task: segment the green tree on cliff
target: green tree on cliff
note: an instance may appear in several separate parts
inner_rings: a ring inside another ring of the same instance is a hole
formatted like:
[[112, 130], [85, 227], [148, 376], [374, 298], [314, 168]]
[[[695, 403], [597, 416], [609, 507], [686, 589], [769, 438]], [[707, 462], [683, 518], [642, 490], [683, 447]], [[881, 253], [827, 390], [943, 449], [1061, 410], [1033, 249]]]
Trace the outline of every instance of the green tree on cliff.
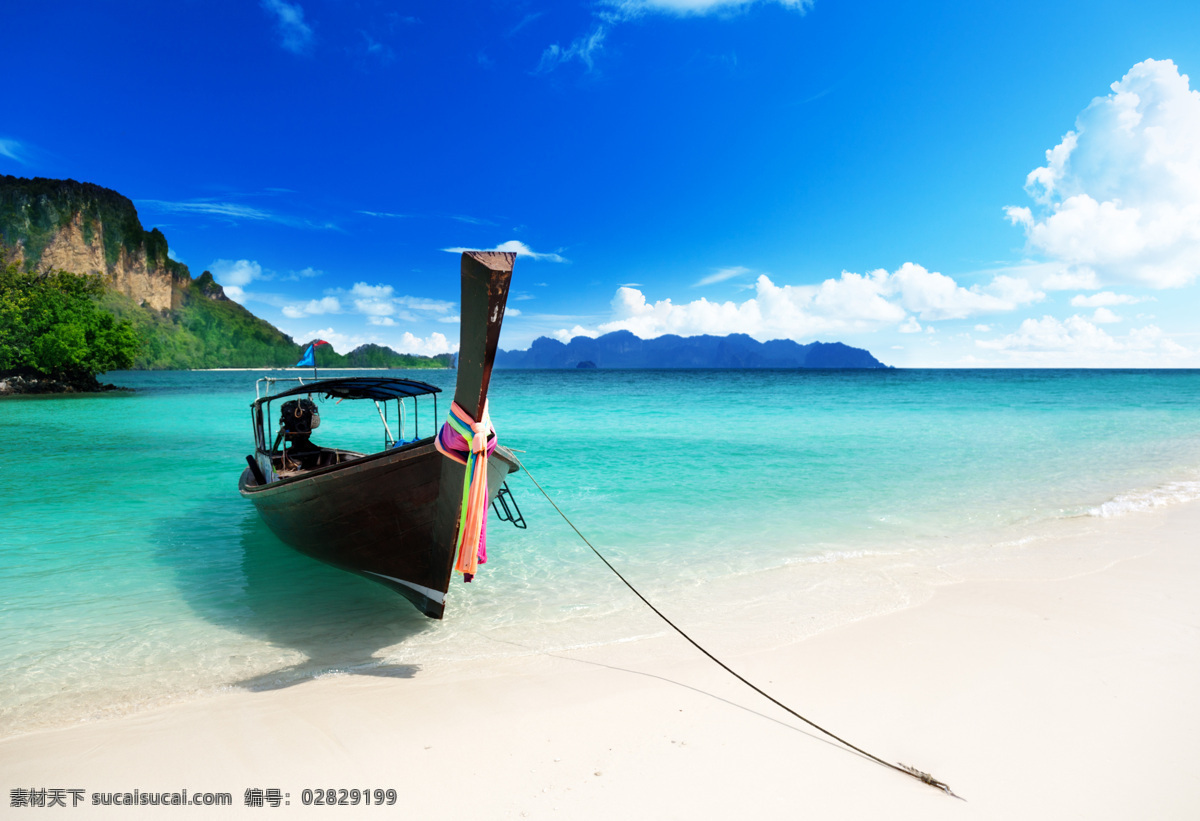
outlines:
[[106, 290], [101, 278], [56, 271], [41, 273], [22, 271], [16, 263], [0, 267], [0, 373], [53, 378], [73, 382], [93, 380], [96, 375], [111, 370], [129, 368], [142, 343], [130, 322], [117, 320], [95, 302]]

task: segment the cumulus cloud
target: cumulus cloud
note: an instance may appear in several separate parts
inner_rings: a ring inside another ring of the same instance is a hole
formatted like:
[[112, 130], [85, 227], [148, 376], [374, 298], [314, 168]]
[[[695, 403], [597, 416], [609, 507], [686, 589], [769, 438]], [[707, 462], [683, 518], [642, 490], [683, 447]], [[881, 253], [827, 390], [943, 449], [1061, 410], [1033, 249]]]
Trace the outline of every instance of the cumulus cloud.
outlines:
[[306, 303], [292, 304], [283, 306], [281, 310], [284, 315], [294, 319], [301, 318], [305, 316], [320, 315], [332, 313], [340, 313], [342, 309], [340, 302], [336, 297], [327, 296], [319, 300], [311, 300]]
[[345, 353], [369, 341], [363, 337], [356, 335], [341, 333], [331, 326], [327, 328], [312, 330], [302, 334], [290, 334], [294, 340], [311, 340], [320, 339], [329, 342], [334, 349], [341, 353]]
[[579, 336], [591, 338], [595, 338], [601, 334], [593, 329], [588, 329], [576, 324], [572, 329], [562, 329], [555, 331], [551, 334], [554, 338], [564, 343], [568, 342], [572, 339]]
[[313, 42], [313, 32], [310, 26], [305, 22], [303, 8], [297, 3], [289, 3], [284, 0], [262, 0], [261, 6], [274, 16], [283, 48], [296, 54], [304, 54]]
[[899, 326], [897, 330], [901, 333], [918, 333], [922, 331], [922, 327], [915, 317], [909, 316], [906, 321]]
[[364, 282], [358, 282], [353, 285], [350, 292], [354, 297], [373, 299], [383, 299], [392, 297], [394, 290], [392, 286], [388, 285], [379, 285], [371, 286]]
[[[678, 305], [668, 298], [650, 303], [640, 289], [623, 286], [618, 288], [611, 303], [611, 319], [585, 335], [626, 329], [645, 339], [671, 333], [682, 335], [744, 333], [762, 340], [781, 338], [799, 339], [827, 332], [872, 330], [902, 322], [905, 332], [922, 330], [919, 320], [932, 321], [967, 318], [971, 315], [1012, 311], [1021, 305], [1041, 299], [1044, 295], [1012, 277], [1000, 276], [984, 287], [963, 288], [950, 277], [908, 262], [892, 273], [881, 269], [864, 275], [845, 271], [840, 277], [811, 286], [776, 285], [767, 275], [758, 276], [753, 296], [741, 302], [714, 302], [703, 298]], [[556, 333], [558, 339], [579, 334], [580, 328]]]
[[469, 251], [513, 252], [519, 257], [526, 257], [537, 260], [545, 260], [562, 263], [569, 261], [557, 253], [537, 253], [524, 243], [516, 240], [510, 240], [490, 249], [485, 249], [458, 247], [441, 249], [447, 252], [454, 253], [461, 253]]
[[[410, 322], [423, 321], [431, 318], [441, 321], [455, 309], [455, 302], [405, 295], [397, 297], [393, 286], [385, 284], [372, 285], [365, 282], [357, 282], [349, 290], [333, 289], [326, 291], [326, 300], [332, 300], [337, 295], [347, 295], [354, 311], [365, 316], [371, 325], [395, 326], [395, 317]], [[294, 317], [294, 312], [286, 315]]]
[[[331, 327], [307, 331], [302, 334], [292, 334], [293, 338], [299, 340], [322, 339], [331, 343], [338, 352], [345, 353], [367, 343], [372, 343], [384, 345], [400, 353], [431, 355], [456, 352], [459, 345], [450, 343], [444, 334], [435, 331], [426, 337], [419, 337], [409, 332], [402, 333], [399, 337], [377, 336], [373, 334], [369, 337], [351, 333], [343, 333]], [[387, 323], [382, 323], [381, 327], [387, 327]]]
[[1180, 287], [1192, 283], [1200, 272], [1200, 138], [1200, 92], [1190, 89], [1188, 75], [1181, 75], [1172, 60], [1147, 60], [1137, 64], [1111, 88], [1113, 93], [1093, 100], [1059, 144], [1046, 152], [1046, 165], [1031, 171], [1025, 185], [1037, 208], [1010, 206], [1005, 210], [1010, 221], [1024, 229], [1031, 249], [1063, 265], [1063, 287], [1093, 288], [1111, 282], [1133, 282], [1156, 288]]
[[1002, 352], [1023, 363], [1058, 366], [1119, 365], [1161, 365], [1163, 358], [1179, 360], [1193, 356], [1193, 352], [1166, 337], [1159, 327], [1153, 325], [1131, 330], [1123, 336], [1114, 336], [1078, 314], [1062, 320], [1047, 315], [1039, 319], [1030, 318], [1023, 321], [1016, 332], [994, 340], [977, 340], [976, 344], [982, 348]]
[[406, 296], [402, 296], [395, 299], [398, 305], [411, 310], [425, 312], [440, 314], [446, 314], [455, 307], [455, 303], [443, 300], [439, 300]]
[[1075, 307], [1109, 307], [1124, 304], [1136, 304], [1147, 300], [1144, 298], [1136, 297], [1131, 295], [1119, 294], [1109, 291], [1088, 295], [1077, 295], [1070, 300], [1070, 304]]
[[396, 307], [391, 301], [367, 299], [356, 299], [353, 303], [356, 311], [362, 314], [374, 317], [389, 316], [396, 312]]
[[427, 337], [418, 337], [409, 332], [404, 332], [397, 342], [390, 345], [396, 352], [429, 356], [446, 353], [455, 353], [458, 349], [458, 343], [450, 343], [445, 335], [439, 332], [434, 332]]
[[1116, 323], [1122, 321], [1120, 317], [1107, 308], [1101, 307], [1096, 309], [1092, 317], [1092, 322], [1096, 323], [1105, 324]]
[[207, 267], [218, 283], [222, 285], [225, 293], [230, 299], [240, 304], [244, 302], [246, 298], [245, 288], [253, 281], [271, 278], [263, 270], [259, 262], [243, 259], [235, 261], [231, 260], [219, 259], [214, 261]]

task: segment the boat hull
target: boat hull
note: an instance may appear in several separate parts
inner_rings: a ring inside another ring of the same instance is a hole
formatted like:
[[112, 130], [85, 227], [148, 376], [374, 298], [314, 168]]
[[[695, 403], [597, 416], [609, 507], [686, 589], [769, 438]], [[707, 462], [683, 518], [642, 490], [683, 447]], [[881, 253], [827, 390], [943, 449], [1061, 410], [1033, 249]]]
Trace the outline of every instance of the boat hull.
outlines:
[[[253, 503], [266, 524], [280, 539], [306, 555], [386, 585], [407, 598], [430, 618], [442, 618], [450, 568], [454, 562], [453, 541], [434, 537], [445, 460], [430, 440], [260, 486], [248, 468], [240, 475], [239, 493]], [[518, 468], [508, 449], [499, 446], [488, 461], [489, 503], [499, 491], [507, 475]]]

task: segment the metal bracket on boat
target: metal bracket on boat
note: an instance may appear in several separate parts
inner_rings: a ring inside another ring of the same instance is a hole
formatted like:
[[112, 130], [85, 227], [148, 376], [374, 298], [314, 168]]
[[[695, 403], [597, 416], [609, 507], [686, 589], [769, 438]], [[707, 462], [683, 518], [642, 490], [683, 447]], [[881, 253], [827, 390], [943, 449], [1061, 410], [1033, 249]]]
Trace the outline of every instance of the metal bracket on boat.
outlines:
[[515, 500], [505, 482], [493, 500], [492, 507], [500, 521], [510, 522], [519, 529], [527, 529], [527, 525]]

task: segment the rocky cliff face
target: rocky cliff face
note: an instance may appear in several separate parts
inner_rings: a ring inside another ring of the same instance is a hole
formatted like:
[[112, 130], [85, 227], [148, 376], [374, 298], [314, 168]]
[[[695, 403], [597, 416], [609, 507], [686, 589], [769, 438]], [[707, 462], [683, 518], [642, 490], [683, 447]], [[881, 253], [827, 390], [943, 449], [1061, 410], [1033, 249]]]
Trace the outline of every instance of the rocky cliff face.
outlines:
[[67, 180], [26, 179], [4, 176], [0, 178], [0, 236], [6, 261], [14, 259], [29, 268], [63, 270], [106, 277], [113, 289], [130, 297], [138, 304], [160, 312], [179, 308], [181, 290], [186, 288], [191, 279], [186, 267], [169, 259], [165, 237], [158, 231], [144, 231], [131, 201], [116, 192], [95, 185]]
[[[96, 223], [90, 226], [91, 243], [87, 240], [83, 213], [76, 212], [69, 223], [56, 230], [33, 264], [40, 269], [59, 269], [75, 273], [105, 276], [113, 289], [130, 297], [137, 303], [158, 311], [167, 311], [178, 307], [177, 278], [164, 268], [148, 264], [147, 255], [143, 248], [131, 255], [125, 247], [118, 248], [116, 263], [110, 266], [107, 262], [103, 226]], [[9, 250], [10, 257], [21, 263], [28, 263], [23, 242], [19, 242]]]

